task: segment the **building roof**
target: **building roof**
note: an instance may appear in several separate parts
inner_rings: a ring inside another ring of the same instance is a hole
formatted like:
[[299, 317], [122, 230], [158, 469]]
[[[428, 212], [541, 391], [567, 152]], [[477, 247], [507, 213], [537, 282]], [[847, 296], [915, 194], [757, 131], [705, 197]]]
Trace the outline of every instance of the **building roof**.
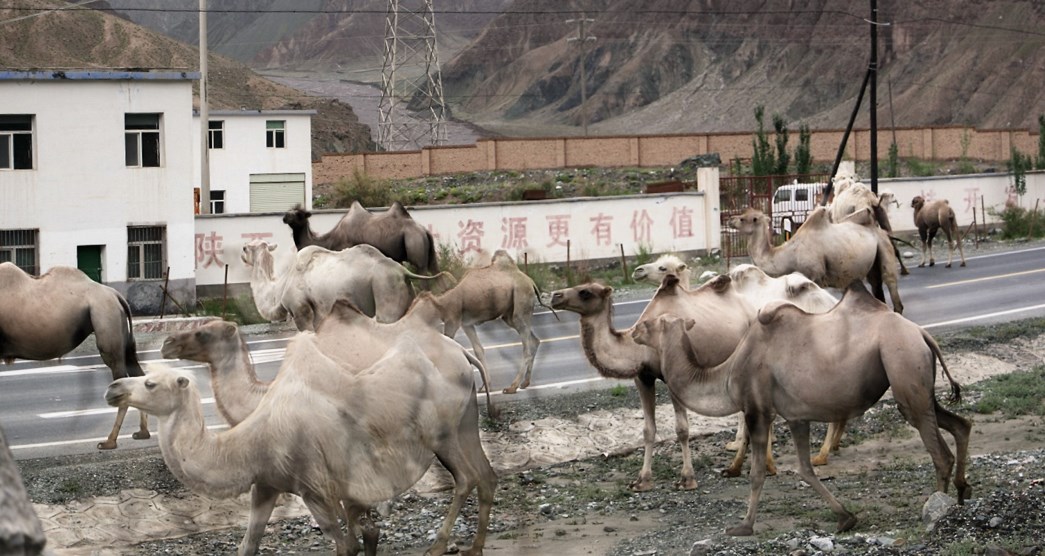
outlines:
[[[274, 116], [292, 116], [313, 115], [318, 114], [318, 111], [313, 109], [277, 109], [271, 110], [251, 109], [229, 110], [212, 110], [208, 112], [209, 117], [255, 116], [259, 115]], [[199, 109], [193, 109], [193, 117], [199, 117]]]
[[171, 81], [199, 80], [201, 76], [199, 71], [179, 70], [155, 70], [136, 68], [127, 68], [123, 69], [41, 69], [19, 70], [0, 70], [0, 81], [51, 81], [74, 80], [86, 81], [109, 80]]

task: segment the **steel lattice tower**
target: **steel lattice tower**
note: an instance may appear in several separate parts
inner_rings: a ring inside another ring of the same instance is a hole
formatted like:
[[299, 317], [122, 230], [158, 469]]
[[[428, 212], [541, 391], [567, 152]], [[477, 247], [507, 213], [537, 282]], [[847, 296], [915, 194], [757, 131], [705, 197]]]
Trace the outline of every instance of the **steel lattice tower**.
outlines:
[[425, 146], [446, 144], [445, 107], [436, 40], [432, 0], [388, 0], [385, 31], [384, 56], [382, 74], [382, 95], [379, 106], [379, 145], [389, 151], [418, 149]]

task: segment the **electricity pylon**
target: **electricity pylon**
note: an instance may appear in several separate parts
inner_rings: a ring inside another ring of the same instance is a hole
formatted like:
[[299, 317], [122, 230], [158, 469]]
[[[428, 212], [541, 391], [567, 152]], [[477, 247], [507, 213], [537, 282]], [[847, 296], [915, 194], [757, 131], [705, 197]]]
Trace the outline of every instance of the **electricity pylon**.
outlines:
[[379, 143], [385, 150], [392, 151], [417, 149], [425, 146], [446, 144], [445, 107], [436, 40], [432, 0], [388, 0], [385, 31], [384, 56], [382, 74], [382, 95], [379, 106]]

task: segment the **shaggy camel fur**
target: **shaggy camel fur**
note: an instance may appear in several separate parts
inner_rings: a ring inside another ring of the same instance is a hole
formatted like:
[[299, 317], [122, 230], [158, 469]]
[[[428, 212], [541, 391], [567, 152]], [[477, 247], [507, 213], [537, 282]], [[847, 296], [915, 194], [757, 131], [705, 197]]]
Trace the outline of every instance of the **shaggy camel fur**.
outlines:
[[[320, 351], [338, 361], [360, 368], [373, 363], [391, 348], [391, 339], [406, 335], [422, 346], [446, 379], [451, 381], [471, 379], [471, 373], [461, 376], [462, 368], [456, 366], [456, 354], [463, 353], [472, 365], [479, 369], [485, 382], [486, 373], [479, 363], [456, 343], [439, 333], [433, 323], [421, 322], [419, 317], [408, 316], [394, 324], [382, 325], [365, 316], [347, 302], [339, 302], [316, 337]], [[235, 324], [223, 321], [213, 321], [194, 330], [172, 334], [165, 339], [161, 349], [162, 357], [170, 359], [178, 358], [208, 364], [217, 409], [228, 424], [234, 426], [248, 417], [258, 406], [272, 383], [258, 380], [246, 343]], [[348, 540], [351, 554], [357, 550], [358, 523], [366, 514], [348, 504], [346, 520], [352, 533]], [[376, 525], [368, 521], [362, 529], [365, 546], [376, 545], [378, 533]], [[478, 435], [478, 429], [467, 423], [462, 423], [461, 434], [470, 438]], [[498, 414], [487, 393], [488, 414], [494, 417]], [[351, 338], [370, 350], [355, 349], [345, 338]]]
[[[655, 402], [655, 382], [663, 379], [660, 369], [660, 360], [652, 350], [634, 342], [630, 333], [638, 323], [666, 314], [675, 314], [694, 318], [699, 324], [689, 337], [707, 343], [713, 348], [702, 352], [702, 364], [710, 368], [726, 360], [745, 332], [755, 315], [755, 309], [733, 288], [729, 276], [719, 276], [691, 292], [675, 287], [667, 289], [662, 285], [632, 328], [620, 332], [613, 327], [612, 288], [594, 282], [552, 292], [552, 306], [580, 314], [581, 343], [587, 359], [601, 375], [610, 378], [634, 380], [640, 396], [644, 418], [644, 460], [638, 478], [630, 485], [634, 491], [652, 490], [652, 461], [654, 444], [656, 439]], [[693, 489], [697, 486], [689, 448], [689, 423], [685, 405], [679, 397], [672, 395], [672, 402], [675, 414], [676, 437], [682, 451], [682, 470], [677, 485], [684, 489]], [[739, 475], [743, 454], [739, 451], [731, 467], [723, 473], [732, 476]], [[765, 462], [771, 473], [776, 473], [771, 452]], [[664, 282], [678, 283], [678, 278], [670, 274]]]
[[669, 274], [673, 274], [679, 277], [680, 285], [685, 289], [689, 289], [691, 282], [691, 270], [686, 263], [681, 260], [678, 256], [671, 254], [663, 254], [656, 261], [642, 265], [637, 266], [632, 273], [632, 279], [636, 281], [645, 281], [660, 284], [665, 276]]
[[951, 268], [956, 242], [961, 260], [960, 266], [965, 267], [966, 263], [963, 250], [960, 230], [957, 224], [955, 214], [948, 201], [943, 199], [927, 201], [921, 196], [915, 196], [911, 202], [911, 206], [914, 210], [914, 222], [918, 229], [922, 247], [920, 267], [926, 266], [926, 250], [928, 249], [929, 266], [934, 266], [935, 262], [932, 251], [932, 244], [937, 232], [942, 229], [947, 240], [949, 251], [949, 256], [946, 268]]
[[371, 244], [392, 260], [400, 263], [409, 262], [417, 272], [433, 275], [439, 272], [434, 239], [429, 231], [416, 222], [398, 201], [394, 202], [388, 210], [375, 216], [355, 200], [349, 210], [329, 233], [317, 236], [311, 229], [309, 219], [312, 213], [298, 206], [284, 214], [283, 221], [291, 227], [296, 247], [300, 249], [310, 245], [315, 245], [336, 251], [362, 244]]
[[477, 357], [485, 367], [486, 362], [484, 349], [475, 330], [476, 325], [499, 319], [518, 332], [521, 338], [523, 347], [523, 360], [511, 385], [502, 391], [507, 395], [529, 387], [535, 356], [541, 340], [534, 334], [532, 321], [535, 302], [545, 306], [540, 299], [540, 292], [532, 279], [520, 270], [509, 254], [503, 250], [496, 250], [490, 265], [468, 269], [459, 283], [446, 292], [436, 295], [429, 292], [421, 292], [410, 309], [437, 313], [444, 323], [444, 333], [452, 338], [462, 327]]
[[[887, 206], [891, 203], [897, 203], [893, 194], [889, 192], [884, 192], [880, 195], [876, 195], [871, 189], [853, 178], [837, 181], [834, 190], [834, 197], [830, 207], [831, 220], [836, 223], [848, 220], [866, 225], [877, 226], [891, 236], [892, 228], [888, 216]], [[900, 274], [905, 276], [909, 274], [897, 247], [893, 244], [894, 254], [900, 266]]]
[[295, 259], [280, 277], [274, 274], [274, 259], [271, 252], [278, 246], [256, 239], [243, 246], [241, 261], [251, 269], [251, 289], [259, 314], [271, 321], [283, 320], [289, 314], [294, 320], [298, 330], [314, 330], [339, 298], [350, 300], [366, 314], [382, 322], [394, 322], [404, 314], [414, 300], [414, 292], [409, 280], [427, 280], [440, 278], [415, 274], [387, 257], [370, 245], [360, 245], [339, 251], [332, 251], [316, 246], [309, 246], [297, 252]]
[[4, 432], [0, 428], [0, 554], [9, 555], [32, 555], [43, 554], [47, 539], [39, 518], [35, 512], [32, 503], [26, 490], [18, 467], [8, 446]]
[[[77, 268], [57, 266], [38, 277], [31, 276], [11, 262], [0, 263], [0, 358], [9, 365], [17, 358], [39, 361], [62, 357], [77, 347], [93, 332], [98, 350], [104, 363], [110, 369], [114, 379], [129, 376], [142, 376], [143, 372], [137, 357], [130, 308], [125, 298], [114, 289], [94, 281]], [[114, 425], [106, 440], [98, 444], [98, 449], [113, 449], [117, 447], [117, 438], [127, 411], [127, 406], [119, 407]], [[150, 438], [146, 413], [141, 413], [139, 430], [132, 435], [136, 439]]]
[[[205, 428], [199, 392], [190, 376], [171, 369], [158, 369], [145, 376], [114, 381], [105, 394], [109, 405], [130, 404], [159, 416], [161, 454], [173, 474], [194, 491], [221, 498], [237, 495], [254, 487], [247, 533], [238, 553], [254, 554], [280, 492], [300, 494], [324, 533], [334, 540], [338, 556], [348, 554], [350, 546], [338, 525], [343, 504], [359, 510], [396, 496], [418, 482], [436, 456], [455, 478], [454, 499], [429, 553], [442, 555], [448, 544], [452, 525], [472, 488], [479, 486], [479, 522], [474, 545], [465, 554], [482, 553], [497, 479], [477, 439], [462, 438], [459, 432], [462, 422], [477, 423], [478, 415], [472, 380], [447, 380], [417, 344], [405, 337], [373, 365], [355, 370], [324, 355], [313, 333], [302, 333], [289, 345], [284, 365], [259, 405], [244, 421], [224, 432], [213, 432]], [[457, 363], [461, 369], [470, 368], [462, 353]]]
[[[688, 342], [686, 329], [695, 323], [668, 316], [635, 329], [635, 341], [648, 345], [661, 356], [661, 368], [674, 395], [710, 405], [721, 404], [744, 411], [752, 440], [751, 491], [747, 514], [740, 524], [725, 531], [731, 535], [752, 535], [757, 507], [765, 477], [762, 460], [775, 414], [786, 418], [795, 443], [801, 477], [823, 497], [838, 518], [838, 532], [850, 530], [858, 520], [818, 481], [809, 457], [809, 421], [840, 421], [863, 414], [891, 388], [899, 411], [919, 432], [936, 468], [937, 490], [946, 492], [953, 469], [959, 503], [972, 493], [965, 477], [971, 422], [941, 407], [934, 396], [935, 362], [939, 359], [955, 401], [960, 397], [960, 387], [950, 375], [935, 340], [922, 328], [897, 314], [871, 296], [860, 282], [854, 282], [837, 306], [827, 313], [811, 314], [784, 302], [765, 307], [728, 361], [710, 371], [698, 363], [701, 345]], [[941, 426], [955, 437], [957, 460], [941, 436]], [[833, 393], [826, 399], [822, 392]]]
[[888, 287], [894, 310], [902, 314], [903, 307], [898, 290], [897, 262], [891, 240], [883, 230], [851, 222], [831, 223], [825, 207], [816, 207], [792, 238], [779, 247], [771, 245], [770, 219], [760, 211], [751, 207], [729, 219], [730, 226], [748, 239], [748, 250], [755, 264], [774, 277], [798, 271], [822, 287], [846, 288], [854, 280], [868, 279], [876, 298], [885, 301], [882, 282]]

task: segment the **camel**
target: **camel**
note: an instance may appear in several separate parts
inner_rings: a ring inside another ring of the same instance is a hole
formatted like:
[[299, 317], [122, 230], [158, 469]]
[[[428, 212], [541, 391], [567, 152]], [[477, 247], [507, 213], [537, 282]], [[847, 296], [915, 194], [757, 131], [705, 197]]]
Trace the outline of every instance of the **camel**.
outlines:
[[40, 520], [35, 511], [25, 487], [17, 464], [10, 450], [3, 430], [0, 427], [0, 554], [9, 555], [34, 555], [43, 554], [47, 539]]
[[[859, 181], [853, 176], [836, 176], [832, 203], [830, 207], [831, 220], [836, 223], [848, 220], [871, 226], [877, 226], [886, 232], [892, 240], [892, 228], [888, 216], [887, 206], [891, 203], [898, 204], [892, 192], [884, 191], [878, 196], [871, 189]], [[905, 276], [909, 274], [897, 247], [893, 244], [894, 254], [900, 266], [900, 274]]]
[[338, 251], [332, 251], [316, 246], [309, 246], [298, 251], [294, 260], [280, 277], [275, 276], [272, 252], [278, 247], [261, 240], [255, 239], [243, 246], [241, 259], [251, 269], [251, 289], [259, 314], [271, 321], [283, 320], [290, 314], [299, 330], [313, 330], [329, 311], [337, 299], [349, 299], [366, 314], [382, 322], [394, 322], [406, 312], [415, 297], [409, 280], [430, 280], [442, 277], [414, 274], [400, 264], [393, 261], [372, 246], [364, 244]]
[[[655, 382], [661, 378], [660, 360], [652, 350], [633, 341], [630, 332], [640, 323], [667, 313], [695, 318], [699, 324], [689, 336], [713, 347], [702, 352], [702, 365], [712, 367], [726, 360], [749, 327], [756, 310], [734, 289], [728, 276], [718, 276], [691, 292], [678, 287], [667, 289], [662, 285], [633, 326], [621, 332], [613, 327], [612, 287], [596, 283], [589, 283], [553, 292], [551, 306], [580, 314], [580, 333], [583, 350], [591, 365], [605, 378], [634, 379], [640, 398], [644, 419], [644, 459], [638, 478], [629, 486], [636, 491], [652, 490], [652, 460], [656, 433], [655, 410]], [[676, 438], [682, 452], [682, 468], [677, 486], [687, 490], [697, 488], [689, 447], [689, 427], [687, 408], [680, 397], [673, 395], [672, 402], [675, 415]], [[723, 473], [729, 476], [739, 475], [744, 455], [738, 451], [733, 464]], [[770, 452], [765, 463], [771, 473], [775, 473], [775, 466]], [[680, 283], [676, 276], [669, 275], [664, 282]], [[689, 408], [701, 412], [705, 408]]]
[[868, 279], [876, 298], [884, 302], [883, 281], [888, 288], [894, 310], [902, 314], [903, 307], [898, 290], [897, 264], [894, 248], [888, 235], [882, 230], [848, 221], [832, 223], [825, 207], [817, 207], [789, 240], [777, 247], [771, 244], [769, 217], [752, 207], [730, 218], [729, 225], [748, 239], [748, 249], [754, 263], [772, 277], [798, 271], [822, 287], [846, 288], [854, 280]]
[[[93, 331], [97, 348], [104, 363], [110, 369], [114, 379], [130, 376], [142, 376], [143, 372], [137, 357], [130, 306], [122, 295], [114, 289], [94, 281], [77, 268], [56, 266], [39, 277], [31, 276], [11, 262], [0, 263], [0, 359], [11, 365], [16, 358], [39, 361], [62, 357], [77, 348]], [[117, 438], [127, 412], [127, 406], [118, 409], [114, 426], [106, 439], [98, 444], [98, 449], [108, 450], [117, 448]], [[141, 412], [139, 430], [132, 435], [136, 439], [150, 438], [147, 415]]]
[[430, 292], [420, 292], [411, 307], [411, 311], [416, 309], [437, 314], [444, 324], [444, 334], [452, 338], [459, 329], [463, 329], [471, 344], [477, 358], [486, 366], [485, 352], [474, 329], [476, 325], [499, 319], [519, 333], [523, 348], [523, 360], [513, 381], [502, 393], [511, 394], [529, 386], [535, 357], [540, 341], [533, 330], [532, 318], [535, 303], [545, 306], [540, 297], [540, 291], [530, 277], [520, 270], [510, 255], [505, 250], [496, 250], [489, 265], [468, 269], [457, 285], [447, 291], [437, 295]]
[[[418, 481], [436, 456], [455, 478], [454, 498], [428, 554], [444, 554], [454, 522], [471, 489], [479, 487], [479, 523], [473, 546], [464, 554], [482, 554], [497, 479], [477, 439], [461, 436], [462, 423], [477, 423], [478, 415], [473, 381], [447, 380], [413, 340], [405, 336], [372, 365], [354, 369], [323, 354], [314, 333], [301, 333], [291, 342], [282, 368], [255, 410], [246, 419], [226, 431], [214, 432], [205, 428], [199, 391], [190, 375], [170, 368], [159, 368], [142, 377], [114, 380], [105, 393], [109, 405], [131, 405], [157, 415], [160, 420], [160, 445], [162, 456], [174, 476], [194, 491], [220, 498], [235, 496], [254, 487], [247, 532], [238, 554], [254, 554], [279, 494], [286, 491], [300, 495], [325, 535], [334, 540], [337, 555], [349, 554], [351, 546], [338, 526], [343, 504], [358, 511], [404, 492]], [[462, 352], [456, 364], [463, 370], [469, 366]]]
[[961, 268], [966, 266], [960, 230], [957, 224], [955, 214], [948, 201], [944, 199], [927, 201], [921, 196], [915, 196], [911, 202], [911, 206], [914, 210], [914, 222], [918, 229], [922, 247], [920, 267], [924, 267], [926, 262], [926, 250], [928, 249], [929, 266], [934, 266], [935, 262], [932, 251], [932, 244], [937, 232], [942, 229], [947, 240], [949, 251], [949, 257], [945, 268], [951, 268], [956, 242], [961, 260]]
[[690, 289], [691, 279], [691, 270], [686, 263], [681, 260], [678, 256], [671, 254], [664, 254], [653, 262], [638, 266], [633, 270], [632, 279], [636, 281], [645, 281], [660, 284], [666, 274], [673, 274], [679, 277], [681, 286], [686, 289]]
[[[809, 421], [842, 421], [863, 414], [891, 388], [898, 408], [906, 420], [917, 429], [936, 469], [937, 491], [946, 492], [952, 471], [960, 504], [972, 493], [965, 476], [971, 422], [941, 407], [934, 394], [937, 358], [949, 383], [952, 401], [960, 400], [960, 385], [951, 377], [936, 341], [922, 328], [890, 310], [856, 281], [848, 288], [839, 304], [828, 313], [812, 314], [784, 302], [774, 302], [760, 311], [756, 322], [727, 361], [711, 370], [702, 365], [699, 350], [705, 346], [688, 341], [694, 322], [669, 315], [643, 323], [633, 331], [634, 340], [660, 354], [661, 370], [673, 394], [692, 403], [743, 410], [752, 441], [751, 490], [747, 512], [741, 523], [726, 530], [727, 535], [752, 536], [757, 506], [766, 475], [762, 460], [774, 417], [779, 414], [787, 421], [795, 443], [801, 478], [820, 494], [838, 517], [838, 532], [848, 531], [858, 520], [818, 480], [809, 459]], [[950, 432], [956, 441], [957, 460], [941, 436], [940, 427]]]
[[358, 202], [354, 201], [349, 210], [330, 232], [317, 236], [311, 229], [309, 222], [312, 213], [298, 206], [284, 214], [283, 221], [291, 227], [296, 247], [300, 250], [309, 245], [316, 245], [334, 251], [338, 251], [361, 244], [373, 245], [386, 256], [399, 263], [410, 262], [416, 272], [433, 275], [439, 272], [433, 235], [413, 219], [399, 201], [394, 202], [386, 212], [376, 215], [372, 214]]

